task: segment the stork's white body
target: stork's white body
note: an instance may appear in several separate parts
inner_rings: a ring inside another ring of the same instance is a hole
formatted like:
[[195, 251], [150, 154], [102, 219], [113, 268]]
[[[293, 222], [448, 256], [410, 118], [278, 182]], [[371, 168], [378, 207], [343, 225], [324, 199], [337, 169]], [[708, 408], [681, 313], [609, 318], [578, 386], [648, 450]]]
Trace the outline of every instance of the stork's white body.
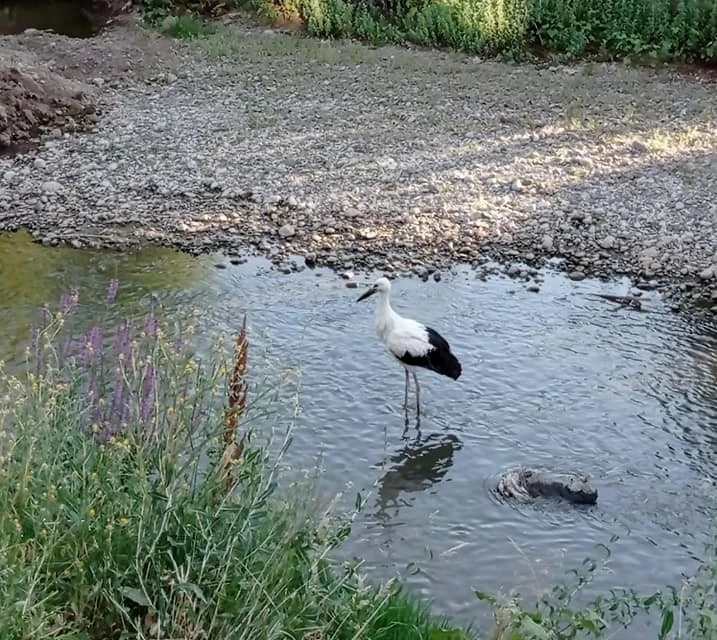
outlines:
[[406, 352], [419, 357], [426, 355], [429, 350], [433, 348], [429, 341], [428, 333], [425, 326], [415, 320], [403, 317], [394, 311], [390, 304], [388, 296], [380, 296], [375, 315], [375, 328], [378, 338], [385, 344], [388, 349], [399, 361], [402, 366], [412, 372], [419, 368], [399, 360]]
[[448, 342], [436, 331], [412, 319], [403, 317], [394, 311], [390, 303], [390, 282], [385, 278], [379, 278], [374, 285], [358, 298], [359, 302], [377, 292], [379, 297], [375, 315], [375, 333], [406, 371], [405, 408], [408, 421], [407, 406], [409, 379], [409, 371], [413, 374], [416, 389], [417, 403], [417, 415], [420, 415], [420, 388], [416, 373], [419, 368], [428, 369], [456, 380], [461, 374], [461, 365], [452, 353]]

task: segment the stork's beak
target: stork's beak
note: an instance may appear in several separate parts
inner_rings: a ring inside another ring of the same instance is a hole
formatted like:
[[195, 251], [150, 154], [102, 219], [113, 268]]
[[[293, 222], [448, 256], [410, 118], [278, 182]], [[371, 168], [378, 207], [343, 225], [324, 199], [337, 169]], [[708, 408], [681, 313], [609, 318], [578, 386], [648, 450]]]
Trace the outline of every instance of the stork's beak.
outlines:
[[369, 297], [375, 293], [376, 289], [372, 287], [371, 287], [362, 294], [357, 300], [357, 302], [359, 302]]

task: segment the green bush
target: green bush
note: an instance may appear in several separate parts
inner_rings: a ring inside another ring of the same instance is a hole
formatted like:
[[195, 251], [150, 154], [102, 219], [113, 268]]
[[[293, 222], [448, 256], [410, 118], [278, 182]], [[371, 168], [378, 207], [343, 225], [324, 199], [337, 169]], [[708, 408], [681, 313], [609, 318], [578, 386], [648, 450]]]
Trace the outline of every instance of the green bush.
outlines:
[[[277, 397], [252, 387], [249, 404], [239, 418], [239, 429], [256, 433], [250, 445], [243, 438], [232, 459], [232, 483], [227, 485], [224, 399], [228, 397], [230, 360], [221, 348], [206, 362], [190, 351], [191, 327], [185, 327], [181, 338], [169, 335], [160, 319], [151, 314], [141, 323], [126, 321], [114, 328], [100, 322], [78, 333], [79, 293], [65, 296], [56, 313], [46, 311], [43, 326], [33, 333], [24, 370], [13, 374], [2, 368], [0, 389], [0, 635], [4, 640], [39, 639], [175, 638], [390, 639], [468, 638], [465, 632], [445, 627], [402, 593], [399, 584], [389, 583], [377, 588], [366, 586], [354, 566], [335, 567], [327, 558], [348, 533], [349, 521], [324, 510], [304, 487], [280, 486], [277, 468], [285, 447], [277, 453], [266, 430], [280, 413]], [[118, 290], [115, 282], [108, 295], [112, 301]]]
[[620, 56], [651, 56], [663, 60], [688, 60], [717, 61], [717, 4], [711, 0], [601, 0], [594, 2], [586, 0], [533, 0], [530, 19], [533, 41], [546, 49], [575, 54], [598, 53], [605, 57]]
[[432, 47], [445, 47], [478, 54], [508, 53], [516, 56], [528, 51], [536, 53], [552, 52], [577, 56], [595, 54], [603, 58], [621, 58], [627, 56], [673, 61], [717, 61], [717, 4], [711, 0], [546, 0], [272, 0], [267, 0], [280, 14], [295, 14], [304, 21], [311, 34], [322, 37], [342, 37], [351, 36], [386, 42], [409, 42]]

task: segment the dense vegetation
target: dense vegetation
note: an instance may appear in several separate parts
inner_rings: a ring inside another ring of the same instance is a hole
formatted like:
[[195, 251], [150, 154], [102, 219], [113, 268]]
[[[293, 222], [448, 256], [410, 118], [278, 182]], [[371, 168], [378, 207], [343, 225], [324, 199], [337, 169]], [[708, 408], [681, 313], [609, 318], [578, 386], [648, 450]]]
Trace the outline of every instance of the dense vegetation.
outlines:
[[[277, 412], [276, 396], [249, 393], [246, 374], [248, 342], [243, 331], [236, 343], [234, 368], [218, 346], [215, 359], [204, 363], [192, 353], [191, 326], [171, 337], [161, 319], [150, 313], [141, 324], [127, 321], [114, 326], [104, 321], [77, 330], [79, 293], [66, 294], [56, 312], [47, 311], [27, 350], [27, 365], [14, 375], [0, 367], [0, 626], [2, 640], [148, 638], [227, 639], [463, 640], [471, 635], [443, 624], [402, 592], [398, 583], [369, 587], [354, 566], [332, 565], [327, 555], [348, 534], [350, 521], [333, 513], [310, 496], [307, 487], [277, 485], [277, 469], [284, 448], [271, 446], [266, 427], [288, 417]], [[112, 302], [118, 292], [113, 282], [107, 295]], [[251, 428], [256, 433], [250, 444], [245, 436]]]
[[250, 6], [266, 17], [301, 21], [312, 35], [331, 38], [354, 37], [373, 42], [411, 43], [489, 55], [502, 54], [517, 58], [528, 55], [563, 54], [571, 57], [593, 55], [606, 59], [632, 58], [641, 60], [717, 62], [717, 3], [712, 0], [229, 0], [228, 4], [210, 0], [143, 0], [147, 15], [154, 17], [184, 10], [210, 15], [225, 9], [242, 5]]

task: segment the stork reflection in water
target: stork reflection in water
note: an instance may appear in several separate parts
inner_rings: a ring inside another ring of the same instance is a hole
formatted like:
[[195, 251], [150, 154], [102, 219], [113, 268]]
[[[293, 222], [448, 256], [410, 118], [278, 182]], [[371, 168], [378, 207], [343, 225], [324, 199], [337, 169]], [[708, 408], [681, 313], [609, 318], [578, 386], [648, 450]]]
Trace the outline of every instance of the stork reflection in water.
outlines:
[[378, 510], [377, 514], [383, 521], [389, 518], [386, 510], [389, 506], [400, 507], [399, 497], [403, 494], [425, 491], [441, 481], [453, 464], [453, 455], [464, 446], [458, 437], [449, 433], [432, 433], [424, 438], [419, 437], [410, 442], [406, 442], [403, 447], [390, 456], [390, 466], [379, 480], [377, 494]]

